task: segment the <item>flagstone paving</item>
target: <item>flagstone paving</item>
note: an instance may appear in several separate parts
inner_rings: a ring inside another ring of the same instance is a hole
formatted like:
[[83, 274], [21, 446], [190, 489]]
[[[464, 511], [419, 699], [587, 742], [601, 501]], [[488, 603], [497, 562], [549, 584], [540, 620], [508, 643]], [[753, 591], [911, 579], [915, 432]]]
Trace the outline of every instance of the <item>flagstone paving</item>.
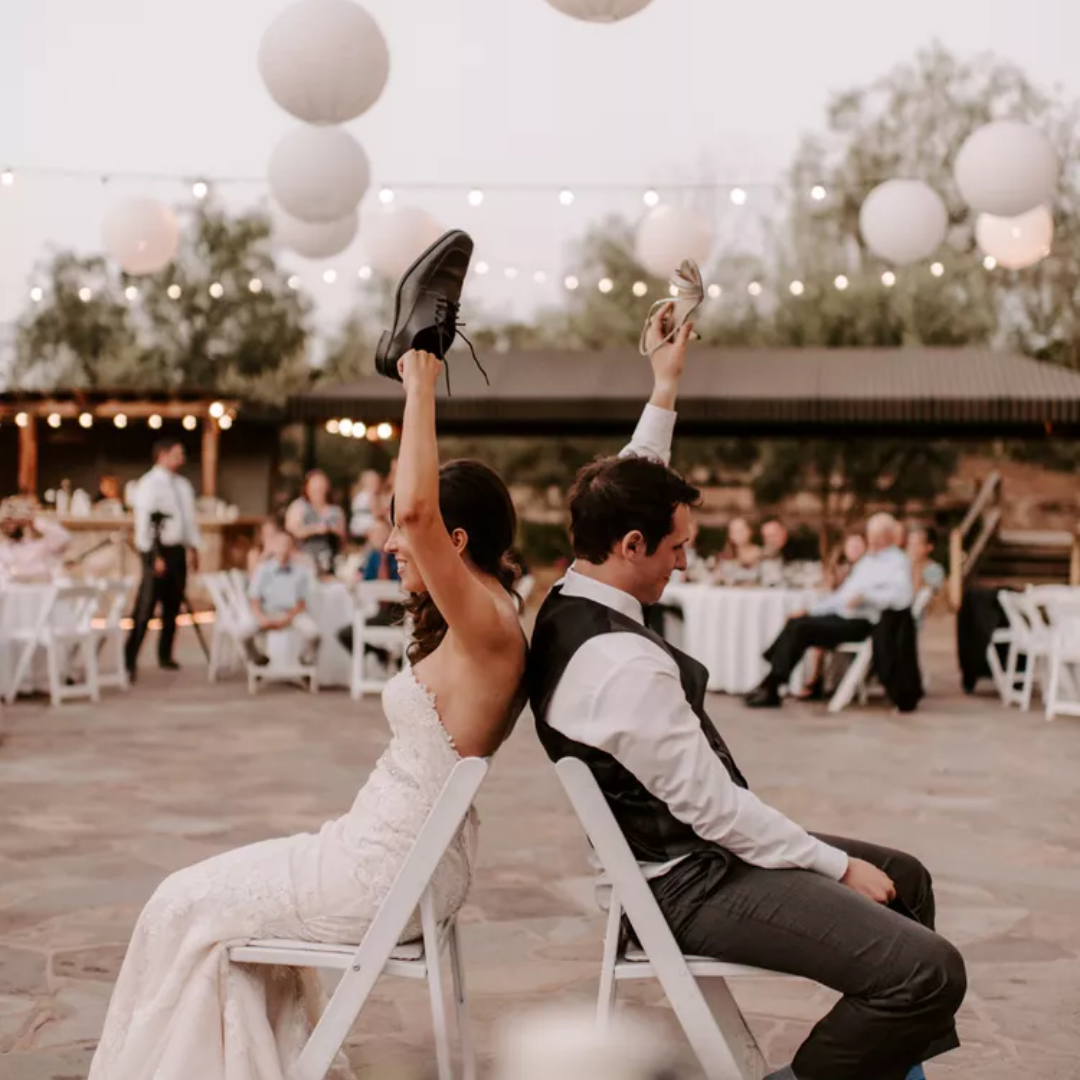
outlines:
[[[130, 696], [109, 695], [99, 706], [71, 702], [58, 711], [34, 700], [6, 709], [0, 741], [0, 1075], [6, 1080], [75, 1080], [85, 1077], [127, 939], [141, 905], [167, 872], [236, 845], [314, 827], [345, 810], [388, 737], [376, 699], [354, 705], [342, 691], [311, 696], [279, 685], [250, 698], [241, 680], [210, 685], [188, 641], [183, 673], [166, 674], [149, 667]], [[833, 717], [820, 706], [789, 706], [779, 713], [749, 713], [736, 700], [714, 697], [710, 707], [757, 791], [803, 824], [823, 831], [855, 834], [914, 851], [933, 869], [939, 896], [940, 929], [960, 946], [969, 964], [970, 990], [959, 1020], [964, 1047], [932, 1064], [933, 1080], [1076, 1080], [1080, 1073], [1080, 723], [1003, 710], [992, 697], [964, 698], [956, 690], [946, 624], [931, 633], [932, 697], [915, 717], [894, 718], [880, 702]], [[517, 1010], [555, 1001], [586, 1000], [594, 993], [603, 923], [592, 904], [584, 841], [526, 717], [499, 756], [480, 798], [482, 856], [478, 879], [463, 918], [469, 985], [482, 1060], [487, 1062], [494, 1023]], [[384, 979], [349, 1042], [348, 1053], [360, 1076], [394, 1079], [430, 1074], [433, 1057], [423, 986]], [[833, 998], [826, 990], [797, 980], [749, 979], [734, 988], [771, 1063], [781, 1065]], [[632, 993], [641, 1008], [671, 1024], [658, 989], [644, 984]]]

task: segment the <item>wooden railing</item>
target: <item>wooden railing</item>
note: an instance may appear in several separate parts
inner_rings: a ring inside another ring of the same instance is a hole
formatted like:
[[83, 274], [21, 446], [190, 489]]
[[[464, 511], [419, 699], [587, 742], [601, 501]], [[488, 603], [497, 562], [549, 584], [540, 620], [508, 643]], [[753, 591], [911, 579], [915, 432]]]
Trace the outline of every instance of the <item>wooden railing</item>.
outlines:
[[[960, 525], [952, 531], [950, 538], [950, 558], [949, 599], [954, 610], [959, 609], [965, 582], [974, 570], [979, 559], [1000, 526], [1002, 515], [998, 505], [1001, 491], [1001, 474], [995, 470], [989, 474]], [[974, 532], [974, 538], [969, 541]]]

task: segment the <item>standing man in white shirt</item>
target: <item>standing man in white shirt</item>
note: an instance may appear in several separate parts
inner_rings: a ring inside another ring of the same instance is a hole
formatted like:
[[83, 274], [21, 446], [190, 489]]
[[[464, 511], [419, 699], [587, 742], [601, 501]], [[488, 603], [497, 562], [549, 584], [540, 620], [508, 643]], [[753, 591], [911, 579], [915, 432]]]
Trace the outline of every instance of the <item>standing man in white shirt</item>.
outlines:
[[173, 654], [177, 616], [185, 593], [188, 568], [197, 573], [201, 536], [198, 528], [194, 490], [190, 482], [179, 474], [186, 460], [184, 445], [176, 439], [161, 439], [153, 447], [154, 466], [138, 482], [134, 499], [135, 542], [143, 562], [143, 574], [133, 616], [134, 626], [126, 644], [125, 661], [129, 676], [135, 677], [138, 654], [154, 611], [160, 604], [162, 625], [158, 649], [159, 666], [166, 670], [179, 670]]
[[643, 608], [658, 601], [672, 572], [684, 568], [691, 509], [700, 494], [667, 466], [675, 418], [674, 403], [689, 333], [686, 329], [674, 343], [653, 353], [654, 390], [631, 443], [619, 458], [600, 459], [580, 470], [570, 496], [575, 563], [548, 596], [538, 616], [528, 663], [531, 705], [540, 739], [552, 760], [575, 756], [590, 766], [684, 952], [803, 976], [839, 990], [844, 996], [812, 1032], [789, 1066], [772, 1075], [778, 1080], [919, 1080], [923, 1075], [919, 1062], [959, 1045], [953, 1020], [966, 988], [964, 963], [954, 946], [933, 932], [934, 899], [929, 872], [912, 856], [872, 844], [811, 834], [751, 793], [730, 749], [704, 711], [707, 670], [644, 626]]

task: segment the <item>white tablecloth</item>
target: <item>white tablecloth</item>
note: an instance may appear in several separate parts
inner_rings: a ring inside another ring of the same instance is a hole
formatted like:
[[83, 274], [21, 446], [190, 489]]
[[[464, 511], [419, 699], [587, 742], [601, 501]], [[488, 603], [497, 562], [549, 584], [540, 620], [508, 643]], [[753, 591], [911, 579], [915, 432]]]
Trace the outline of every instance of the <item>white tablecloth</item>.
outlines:
[[[773, 641], [792, 613], [809, 608], [819, 596], [814, 590], [774, 588], [729, 588], [698, 584], [670, 584], [664, 592], [662, 602], [679, 607], [683, 613], [681, 632], [677, 621], [667, 630], [672, 643], [704, 664], [709, 670], [708, 690], [736, 694], [746, 693], [760, 683], [768, 669], [761, 655]], [[791, 681], [793, 690], [801, 689], [801, 674], [797, 671]]]

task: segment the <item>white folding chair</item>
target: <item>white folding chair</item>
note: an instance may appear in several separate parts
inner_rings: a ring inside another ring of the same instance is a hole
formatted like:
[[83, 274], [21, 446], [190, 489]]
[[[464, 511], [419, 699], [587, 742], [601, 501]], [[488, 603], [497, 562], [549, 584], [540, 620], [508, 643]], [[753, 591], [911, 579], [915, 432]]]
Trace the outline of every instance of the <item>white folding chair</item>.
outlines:
[[[725, 981], [736, 976], [762, 977], [778, 973], [699, 957], [683, 955], [592, 773], [582, 761], [568, 757], [558, 762], [555, 769], [610, 883], [611, 893], [601, 972], [597, 1017], [598, 1026], [605, 1025], [615, 1003], [617, 984], [623, 980], [657, 978], [708, 1080], [761, 1080], [767, 1069], [760, 1049]], [[620, 951], [620, 920], [624, 911], [641, 946]]]
[[[1025, 711], [1030, 710], [1036, 679], [1050, 658], [1050, 636], [1037, 603], [1025, 594], [1002, 590], [998, 594], [999, 603], [1006, 616], [1011, 637], [1002, 683], [1004, 690], [1003, 701], [1005, 705], [1018, 705]], [[1019, 660], [1024, 658], [1024, 671], [1019, 671]]]
[[210, 682], [216, 681], [218, 675], [234, 661], [244, 667], [246, 659], [239, 638], [236, 606], [233, 589], [226, 574], [222, 572], [202, 574], [202, 580], [214, 607], [215, 616], [211, 643], [208, 676]]
[[[36, 652], [40, 649], [46, 654], [51, 703], [55, 706], [68, 699], [86, 697], [97, 703], [100, 699], [96, 644], [93, 622], [98, 602], [98, 590], [90, 586], [53, 586], [49, 591], [33, 628], [9, 630], [8, 637], [18, 653], [7, 695], [9, 705], [15, 699]], [[68, 682], [69, 675], [73, 680], [75, 668], [71, 661], [76, 650], [82, 656], [82, 680]]]
[[366, 670], [366, 646], [382, 649], [389, 655], [392, 661], [400, 666], [406, 654], [409, 642], [409, 633], [404, 625], [384, 626], [371, 625], [369, 621], [378, 611], [381, 603], [401, 603], [403, 599], [400, 583], [392, 581], [363, 581], [356, 584], [353, 596], [353, 642], [351, 663], [350, 692], [353, 700], [357, 700], [367, 693], [380, 693], [389, 679], [369, 677]]
[[130, 680], [125, 661], [122, 622], [137, 581], [130, 577], [118, 580], [99, 582], [98, 618], [94, 630], [98, 660], [98, 680], [101, 687], [115, 687], [125, 691], [130, 688]]
[[[835, 652], [852, 656], [852, 660], [829, 702], [828, 711], [833, 714], [843, 711], [857, 695], [860, 704], [865, 706], [869, 695], [869, 684], [873, 663], [873, 645], [871, 637], [863, 641], [841, 644], [836, 648]], [[928, 586], [923, 586], [916, 595], [911, 608], [911, 614], [918, 628], [925, 611], [933, 597], [934, 590]]]
[[[489, 767], [486, 758], [465, 758], [454, 767], [389, 892], [359, 946], [322, 944], [288, 940], [253, 940], [228, 950], [232, 962], [335, 969], [345, 972], [301, 1054], [289, 1080], [323, 1080], [381, 974], [428, 980], [439, 1080], [453, 1080], [441, 964], [444, 948], [449, 954], [464, 1080], [475, 1079], [475, 1059], [469, 1024], [462, 958], [456, 916], [438, 926], [429, 885], [438, 865], [461, 826]], [[421, 912], [422, 941], [403, 945], [398, 942], [418, 904]]]

